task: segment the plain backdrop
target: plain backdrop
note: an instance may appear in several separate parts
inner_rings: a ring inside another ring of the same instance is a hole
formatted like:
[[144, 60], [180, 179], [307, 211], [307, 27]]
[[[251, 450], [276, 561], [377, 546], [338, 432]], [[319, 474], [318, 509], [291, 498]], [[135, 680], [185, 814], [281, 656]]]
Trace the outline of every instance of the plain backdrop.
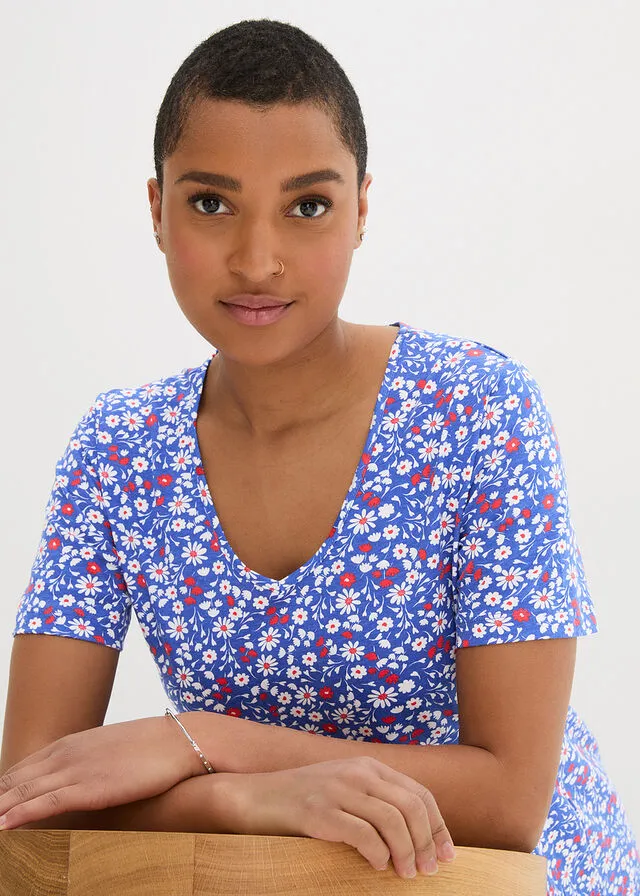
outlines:
[[[640, 833], [640, 787], [637, 767], [640, 606], [637, 581], [638, 433], [638, 296], [640, 281], [640, 53], [640, 4], [635, 0], [540, 0], [528, 4], [502, 0], [423, 0], [419, 2], [186, 2], [113, 0], [109, 3], [2, 1], [0, 41], [0, 92], [3, 131], [0, 143], [1, 378], [1, 476], [0, 715], [4, 710], [14, 618], [39, 540], [54, 467], [76, 422], [100, 390], [139, 384], [203, 361], [210, 349], [182, 316], [171, 291], [164, 261], [153, 239], [145, 182], [153, 173], [154, 118], [173, 73], [193, 48], [211, 33], [242, 18], [275, 18], [300, 26], [326, 45], [346, 70], [361, 100], [369, 137], [370, 207], [365, 240], [354, 259], [342, 316], [357, 322], [387, 324], [396, 320], [488, 343], [524, 362], [539, 381], [556, 426], [568, 476], [570, 504], [597, 612], [600, 634], [580, 640], [572, 703], [598, 737], [604, 760], [636, 831]], [[166, 703], [160, 680], [134, 617], [120, 662], [107, 723], [162, 713]]]

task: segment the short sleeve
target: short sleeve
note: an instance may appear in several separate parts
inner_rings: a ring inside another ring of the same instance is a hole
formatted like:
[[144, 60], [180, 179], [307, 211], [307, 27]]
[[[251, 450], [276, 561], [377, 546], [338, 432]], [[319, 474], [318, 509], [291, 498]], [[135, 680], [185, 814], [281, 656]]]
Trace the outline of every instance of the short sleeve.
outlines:
[[96, 466], [92, 459], [96, 443], [95, 413], [101, 403], [99, 395], [88, 413], [81, 419], [56, 467], [55, 479], [46, 509], [44, 529], [32, 568], [29, 583], [18, 606], [13, 634], [32, 633], [56, 635], [90, 641], [121, 650], [130, 623], [131, 602], [119, 563], [104, 505], [105, 500]]
[[459, 510], [458, 538], [454, 550], [454, 609], [456, 620], [456, 643], [458, 647], [586, 635], [598, 630], [581, 556], [569, 512], [565, 470], [550, 414], [535, 380], [524, 366], [509, 358], [499, 368], [481, 402], [482, 408], [474, 425], [476, 439], [470, 461], [470, 489], [464, 506]]

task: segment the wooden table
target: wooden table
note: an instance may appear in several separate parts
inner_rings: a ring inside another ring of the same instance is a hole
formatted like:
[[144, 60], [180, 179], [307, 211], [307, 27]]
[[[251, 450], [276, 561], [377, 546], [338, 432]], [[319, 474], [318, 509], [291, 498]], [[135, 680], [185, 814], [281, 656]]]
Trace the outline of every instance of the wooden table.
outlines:
[[437, 875], [406, 880], [396, 874], [391, 864], [385, 872], [376, 872], [352, 847], [309, 838], [233, 835], [111, 831], [21, 830], [0, 832], [0, 896], [200, 896], [366, 896], [406, 894], [437, 896], [546, 896], [546, 860], [529, 854], [499, 850], [457, 847], [457, 857], [451, 865], [441, 864]]

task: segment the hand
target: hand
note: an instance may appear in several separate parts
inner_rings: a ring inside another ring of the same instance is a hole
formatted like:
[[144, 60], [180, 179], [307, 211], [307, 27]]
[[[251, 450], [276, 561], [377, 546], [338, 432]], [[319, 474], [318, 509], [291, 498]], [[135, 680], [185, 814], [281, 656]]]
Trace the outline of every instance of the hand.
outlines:
[[269, 835], [307, 836], [332, 842], [344, 842], [354, 847], [377, 870], [383, 870], [391, 857], [397, 873], [403, 877], [413, 877], [417, 870], [430, 875], [437, 872], [437, 860], [451, 861], [455, 855], [452, 840], [433, 796], [426, 788], [411, 778], [370, 757], [332, 760], [277, 772], [233, 776], [238, 833]]
[[165, 717], [153, 717], [102, 726], [64, 736], [12, 766], [0, 778], [0, 829], [13, 828], [66, 812], [98, 810], [152, 797], [164, 792], [185, 779], [206, 772], [199, 758], [173, 720]]

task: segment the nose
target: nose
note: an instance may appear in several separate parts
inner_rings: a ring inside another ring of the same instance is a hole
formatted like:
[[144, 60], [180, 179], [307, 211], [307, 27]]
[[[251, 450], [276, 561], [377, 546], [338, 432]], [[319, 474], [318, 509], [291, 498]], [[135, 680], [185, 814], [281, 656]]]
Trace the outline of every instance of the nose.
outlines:
[[244, 221], [238, 228], [235, 242], [228, 261], [230, 271], [253, 283], [259, 283], [279, 274], [281, 266], [275, 244], [275, 238], [269, 225], [264, 220], [257, 219]]

